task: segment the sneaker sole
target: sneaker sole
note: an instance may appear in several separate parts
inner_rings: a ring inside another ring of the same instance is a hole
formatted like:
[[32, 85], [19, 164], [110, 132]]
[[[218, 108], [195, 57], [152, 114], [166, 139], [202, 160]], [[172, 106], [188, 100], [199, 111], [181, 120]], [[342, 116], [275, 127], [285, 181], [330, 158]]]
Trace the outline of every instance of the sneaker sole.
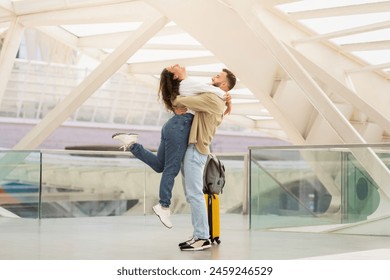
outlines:
[[152, 208], [155, 214], [159, 219], [160, 221], [166, 228], [171, 229], [172, 227], [173, 226], [170, 227], [164, 223], [160, 217], [155, 210], [153, 206]]
[[178, 246], [181, 247], [191, 244], [189, 243], [191, 242], [187, 241], [185, 242], [179, 243]]
[[113, 138], [119, 135], [139, 135], [135, 133], [124, 133], [118, 132], [120, 133], [116, 133], [112, 135], [112, 139]]
[[126, 133], [116, 133], [112, 135], [113, 140], [116, 136], [121, 135]]
[[211, 248], [211, 244], [209, 245], [208, 245], [196, 248], [179, 248], [183, 251], [199, 251]]

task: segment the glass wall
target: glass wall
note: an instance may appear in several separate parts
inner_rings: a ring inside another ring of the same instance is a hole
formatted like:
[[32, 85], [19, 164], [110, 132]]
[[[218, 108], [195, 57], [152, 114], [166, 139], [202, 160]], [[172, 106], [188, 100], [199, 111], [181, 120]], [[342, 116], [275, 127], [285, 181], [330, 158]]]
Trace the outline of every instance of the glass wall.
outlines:
[[[1, 162], [3, 177], [0, 190], [2, 197], [0, 208], [0, 217], [49, 218], [108, 216], [152, 214], [152, 206], [158, 203], [159, 197], [159, 185], [161, 174], [157, 173], [127, 152], [116, 152], [73, 150], [45, 150], [33, 152], [3, 152]], [[221, 213], [241, 213], [247, 210], [247, 182], [244, 170], [247, 165], [245, 155], [220, 155], [219, 157], [225, 165], [227, 177], [224, 192], [220, 195]], [[190, 212], [184, 194], [180, 173], [176, 178], [170, 210], [175, 214], [189, 214]], [[16, 194], [15, 186], [18, 186], [18, 194]], [[19, 197], [24, 199], [15, 200]]]
[[138, 215], [144, 213], [144, 204], [147, 198], [145, 190], [146, 182], [152, 179], [147, 176], [146, 167], [139, 161], [131, 157], [131, 153], [126, 153], [87, 151], [42, 151], [42, 218], [97, 216]]
[[344, 224], [368, 221], [374, 219], [378, 221], [390, 215], [390, 204], [388, 200], [388, 193], [390, 193], [390, 173], [388, 168], [390, 155], [389, 145], [344, 145], [340, 146], [299, 146], [277, 147], [250, 147], [250, 223], [252, 229]]
[[[335, 224], [339, 233], [356, 233], [357, 224], [363, 234], [390, 235], [390, 228], [385, 225], [390, 213], [390, 145], [342, 145], [340, 146], [306, 146], [250, 147], [249, 154], [223, 155], [217, 154], [225, 165], [226, 171], [226, 184], [220, 198], [220, 206], [221, 214], [249, 214], [251, 229], [268, 229], [313, 226], [319, 226], [331, 229]], [[49, 218], [138, 215], [152, 214], [152, 206], [158, 203], [158, 193], [161, 174], [156, 173], [150, 168], [127, 152], [113, 152], [76, 150], [12, 151], [0, 151], [0, 217]], [[190, 214], [185, 198], [180, 173], [175, 181], [171, 209], [174, 214]]]
[[37, 151], [0, 151], [0, 216], [9, 217], [20, 217], [39, 218], [40, 202], [41, 172], [41, 154]]

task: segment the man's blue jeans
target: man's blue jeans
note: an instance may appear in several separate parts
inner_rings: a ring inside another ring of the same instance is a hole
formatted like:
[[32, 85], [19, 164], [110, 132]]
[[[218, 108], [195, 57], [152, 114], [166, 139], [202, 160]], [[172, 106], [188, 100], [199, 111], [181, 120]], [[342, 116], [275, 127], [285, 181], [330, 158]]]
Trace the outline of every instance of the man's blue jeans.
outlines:
[[194, 144], [189, 144], [184, 158], [182, 170], [184, 190], [187, 201], [190, 205], [191, 211], [191, 219], [194, 230], [193, 235], [194, 238], [203, 239], [207, 239], [210, 237], [206, 205], [203, 190], [203, 173], [205, 164], [208, 156], [198, 152]]
[[193, 114], [188, 113], [181, 115], [175, 115], [166, 122], [163, 127], [161, 133], [161, 141], [156, 155], [155, 154], [146, 149], [140, 144], [136, 143], [131, 146], [130, 151], [139, 159], [151, 167], [155, 171], [162, 174], [160, 184], [159, 195], [160, 199], [159, 203], [164, 207], [169, 207], [171, 202], [172, 192], [175, 177], [176, 177], [180, 170], [181, 166], [188, 144], [188, 140], [193, 118]]

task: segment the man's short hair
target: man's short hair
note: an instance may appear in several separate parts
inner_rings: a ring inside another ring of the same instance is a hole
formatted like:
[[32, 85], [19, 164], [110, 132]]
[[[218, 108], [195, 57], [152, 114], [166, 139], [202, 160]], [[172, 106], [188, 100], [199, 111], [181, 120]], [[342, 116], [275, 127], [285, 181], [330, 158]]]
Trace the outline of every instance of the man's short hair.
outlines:
[[225, 68], [222, 71], [226, 73], [227, 74], [226, 77], [229, 85], [228, 86], [230, 91], [235, 86], [236, 82], [236, 76], [229, 70]]

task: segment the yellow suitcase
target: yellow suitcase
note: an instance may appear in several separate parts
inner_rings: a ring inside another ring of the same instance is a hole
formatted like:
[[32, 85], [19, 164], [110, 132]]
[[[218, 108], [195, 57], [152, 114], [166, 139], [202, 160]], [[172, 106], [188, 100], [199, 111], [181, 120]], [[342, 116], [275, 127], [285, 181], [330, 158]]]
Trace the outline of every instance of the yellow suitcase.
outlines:
[[209, 194], [205, 194], [205, 200], [207, 208], [208, 218], [209, 227], [210, 233], [210, 239], [213, 244], [215, 240], [216, 244], [220, 244], [220, 204], [219, 195], [214, 194], [210, 195]]

